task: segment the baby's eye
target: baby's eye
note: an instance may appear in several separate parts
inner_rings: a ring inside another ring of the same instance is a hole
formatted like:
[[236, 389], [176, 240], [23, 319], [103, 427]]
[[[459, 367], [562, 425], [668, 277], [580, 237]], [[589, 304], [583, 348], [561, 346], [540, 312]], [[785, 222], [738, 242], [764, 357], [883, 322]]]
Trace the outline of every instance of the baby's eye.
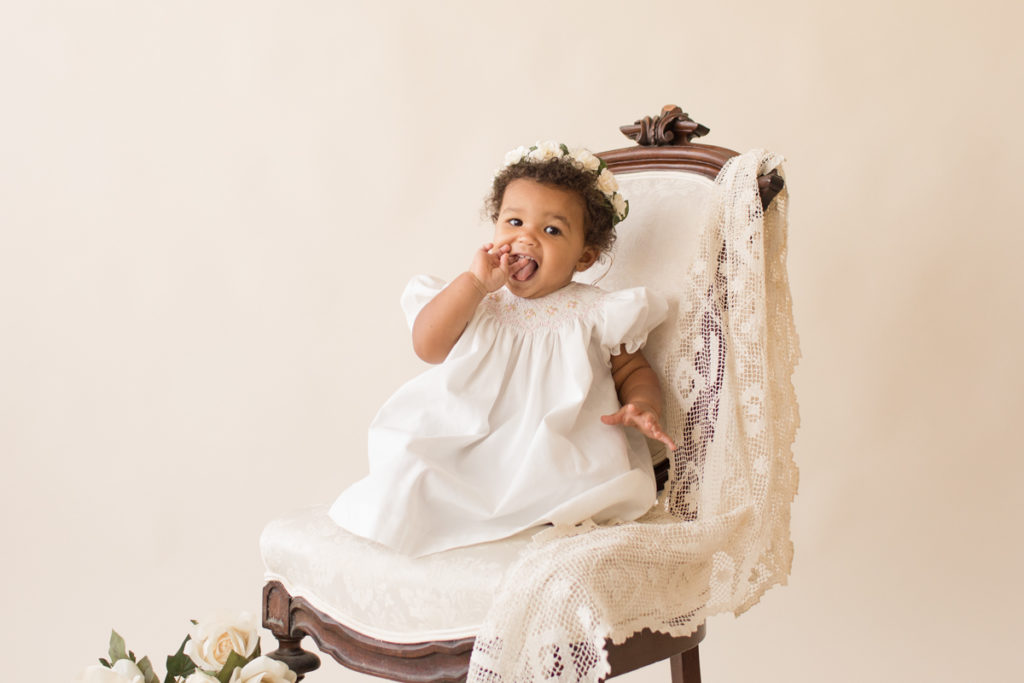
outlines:
[[548, 226], [545, 228], [545, 232], [550, 235], [561, 235], [561, 230], [554, 226]]
[[522, 225], [522, 220], [517, 218], [510, 218], [509, 220], [508, 218], [508, 223], [513, 226], [518, 227]]

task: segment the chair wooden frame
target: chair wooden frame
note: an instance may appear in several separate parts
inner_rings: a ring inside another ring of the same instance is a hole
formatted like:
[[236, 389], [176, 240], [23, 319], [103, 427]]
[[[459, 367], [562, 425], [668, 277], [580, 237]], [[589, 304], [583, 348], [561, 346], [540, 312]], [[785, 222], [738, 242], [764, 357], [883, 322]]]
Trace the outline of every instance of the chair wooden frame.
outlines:
[[[445, 683], [465, 680], [474, 641], [470, 638], [409, 644], [385, 642], [357, 632], [313, 607], [306, 599], [290, 595], [280, 582], [270, 580], [263, 589], [262, 623], [278, 640], [279, 648], [268, 655], [287, 663], [301, 678], [321, 665], [316, 655], [301, 648], [301, 639], [310, 636], [320, 649], [347, 668], [385, 678], [413, 683]], [[726, 161], [738, 153], [722, 147], [692, 143], [692, 138], [706, 135], [710, 129], [695, 122], [677, 106], [667, 104], [657, 117], [647, 117], [619, 128], [624, 134], [637, 142], [637, 146], [612, 150], [597, 154], [615, 174], [654, 170], [670, 170], [696, 173], [714, 179]], [[692, 635], [679, 638], [647, 630], [636, 633], [621, 644], [606, 643], [612, 677], [625, 673], [664, 659], [670, 659], [672, 683], [701, 683], [698, 646], [706, 634], [703, 623]], [[763, 208], [767, 207], [783, 186], [783, 178], [773, 171], [758, 178]], [[666, 459], [655, 468], [659, 489], [668, 477], [668, 463]]]

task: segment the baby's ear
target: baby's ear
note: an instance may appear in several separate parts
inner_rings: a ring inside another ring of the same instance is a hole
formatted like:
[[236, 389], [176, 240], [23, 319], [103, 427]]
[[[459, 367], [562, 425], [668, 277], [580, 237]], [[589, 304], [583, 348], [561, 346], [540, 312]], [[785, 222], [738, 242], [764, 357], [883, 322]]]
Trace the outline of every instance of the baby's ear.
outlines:
[[600, 254], [599, 250], [595, 247], [587, 246], [584, 249], [576, 265], [576, 271], [581, 272], [590, 268], [597, 260]]

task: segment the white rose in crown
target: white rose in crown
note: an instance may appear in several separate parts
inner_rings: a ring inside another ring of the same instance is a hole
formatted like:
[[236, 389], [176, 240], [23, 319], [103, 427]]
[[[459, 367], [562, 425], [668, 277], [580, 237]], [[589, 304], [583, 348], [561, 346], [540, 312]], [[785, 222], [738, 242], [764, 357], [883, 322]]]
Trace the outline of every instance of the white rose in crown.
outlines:
[[526, 146], [521, 146], [508, 152], [505, 157], [504, 161], [504, 165], [508, 166], [517, 163], [529, 154], [530, 150]]
[[561, 146], [558, 142], [552, 141], [537, 142], [536, 148], [529, 153], [530, 158], [537, 161], [547, 161], [547, 160], [561, 157], [563, 153]]
[[233, 673], [230, 683], [296, 683], [297, 675], [288, 668], [284, 663], [265, 656], [260, 656], [250, 662], [240, 669], [236, 669]]
[[606, 168], [599, 175], [596, 183], [599, 190], [603, 193], [610, 196], [610, 195], [618, 190], [618, 184], [612, 172]]
[[593, 153], [588, 150], [580, 148], [572, 152], [571, 156], [583, 169], [594, 172], [600, 168], [600, 160]]
[[621, 194], [617, 193], [612, 197], [611, 201], [614, 211], [617, 217], [624, 217], [626, 210], [627, 203]]
[[252, 655], [259, 641], [256, 617], [247, 611], [238, 614], [218, 613], [200, 621], [191, 628], [190, 633], [191, 638], [185, 648], [185, 653], [200, 668], [218, 672], [225, 664], [232, 651], [247, 658]]
[[76, 680], [85, 683], [145, 683], [145, 677], [143, 673], [135, 663], [127, 659], [123, 659], [114, 663], [112, 669], [99, 665], [88, 666], [81, 672]]

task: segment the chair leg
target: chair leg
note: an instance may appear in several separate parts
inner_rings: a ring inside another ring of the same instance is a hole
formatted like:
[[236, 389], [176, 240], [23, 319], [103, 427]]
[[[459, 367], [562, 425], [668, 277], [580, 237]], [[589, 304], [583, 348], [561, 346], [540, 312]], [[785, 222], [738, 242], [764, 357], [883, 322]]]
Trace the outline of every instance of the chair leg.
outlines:
[[314, 653], [303, 650], [300, 643], [302, 638], [292, 638], [274, 634], [278, 641], [280, 647], [266, 656], [284, 662], [291, 670], [297, 674], [297, 682], [303, 680], [305, 674], [320, 667], [320, 660]]
[[672, 683], [701, 683], [701, 679], [698, 646], [684, 652], [673, 655], [670, 659], [671, 675]]
[[264, 586], [262, 604], [263, 626], [269, 630], [278, 641], [279, 646], [277, 650], [267, 653], [269, 657], [284, 662], [297, 676], [297, 681], [301, 681], [305, 674], [320, 667], [320, 660], [315, 654], [302, 649], [301, 641], [306, 634], [294, 626], [292, 598], [283, 585], [272, 580]]

